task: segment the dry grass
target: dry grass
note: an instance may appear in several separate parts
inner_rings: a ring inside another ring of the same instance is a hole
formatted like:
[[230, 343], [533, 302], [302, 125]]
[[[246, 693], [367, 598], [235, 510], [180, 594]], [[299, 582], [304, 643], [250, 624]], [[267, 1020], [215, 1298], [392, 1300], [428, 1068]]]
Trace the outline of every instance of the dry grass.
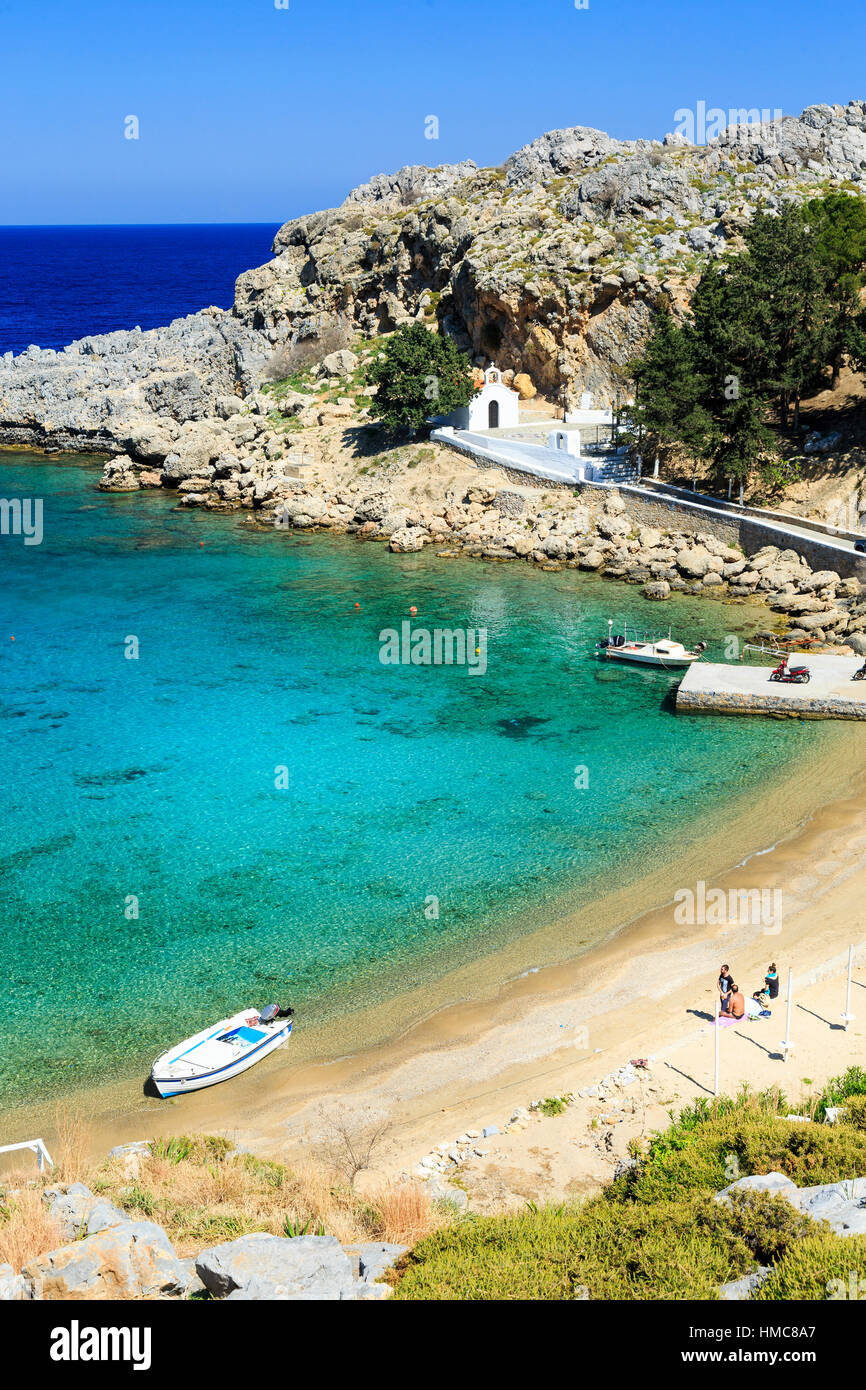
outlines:
[[55, 1166], [51, 1173], [51, 1182], [71, 1183], [84, 1180], [92, 1165], [89, 1157], [91, 1150], [91, 1126], [89, 1121], [81, 1112], [59, 1104], [55, 1113], [56, 1140], [51, 1148]]
[[450, 1219], [432, 1204], [428, 1193], [420, 1183], [389, 1184], [371, 1198], [381, 1223], [379, 1234], [384, 1241], [404, 1245], [412, 1245], [446, 1223]]
[[445, 1218], [418, 1184], [390, 1185], [363, 1197], [343, 1178], [315, 1162], [290, 1168], [249, 1154], [233, 1154], [224, 1140], [201, 1136], [154, 1145], [153, 1151], [141, 1158], [136, 1176], [131, 1178], [116, 1164], [105, 1165], [91, 1180], [91, 1185], [134, 1216], [155, 1221], [165, 1229], [180, 1256], [198, 1253], [202, 1248], [259, 1230], [279, 1235], [328, 1234], [346, 1243], [378, 1239], [407, 1244], [438, 1228]]
[[28, 1262], [44, 1252], [55, 1249], [63, 1243], [59, 1224], [50, 1217], [39, 1187], [23, 1188], [14, 1195], [0, 1200], [0, 1264], [9, 1263], [17, 1274]]
[[205, 1248], [257, 1231], [280, 1235], [327, 1234], [347, 1244], [378, 1239], [409, 1246], [440, 1227], [450, 1218], [433, 1204], [421, 1184], [389, 1184], [361, 1195], [344, 1176], [317, 1162], [293, 1167], [233, 1151], [229, 1140], [212, 1136], [184, 1136], [154, 1143], [150, 1152], [136, 1157], [132, 1163], [114, 1160], [96, 1164], [87, 1162], [88, 1126], [78, 1115], [58, 1115], [58, 1140], [53, 1147], [56, 1169], [22, 1187], [20, 1193], [0, 1201], [0, 1260], [16, 1267], [62, 1243], [59, 1227], [50, 1218], [41, 1192], [48, 1183], [80, 1181], [127, 1212], [131, 1218], [152, 1220], [164, 1228], [180, 1257], [196, 1254]]

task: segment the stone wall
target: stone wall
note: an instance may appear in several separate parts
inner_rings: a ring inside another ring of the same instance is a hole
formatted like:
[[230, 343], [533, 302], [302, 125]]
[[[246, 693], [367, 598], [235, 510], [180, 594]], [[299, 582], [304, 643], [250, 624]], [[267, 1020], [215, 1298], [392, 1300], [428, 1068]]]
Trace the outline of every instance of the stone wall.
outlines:
[[[808, 538], [789, 530], [780, 522], [762, 522], [752, 516], [717, 511], [710, 507], [678, 498], [666, 497], [632, 485], [621, 485], [619, 491], [627, 505], [628, 511], [638, 522], [664, 530], [676, 529], [706, 532], [726, 544], [737, 545], [748, 555], [770, 545], [792, 550], [806, 560], [813, 569], [834, 571], [844, 578], [854, 577], [866, 582], [866, 556], [858, 554], [817, 534]], [[596, 489], [596, 485], [584, 484], [579, 491], [583, 494]]]
[[767, 694], [757, 695], [751, 692], [685, 691], [681, 687], [676, 696], [677, 713], [700, 713], [750, 715], [765, 714], [776, 718], [866, 720], [866, 706], [861, 702], [849, 701], [839, 697], [804, 699], [793, 706], [782, 697]]
[[[740, 545], [739, 519], [715, 514], [703, 509], [693, 510], [676, 500], [648, 494], [630, 485], [622, 485], [618, 489], [626, 505], [628, 515], [638, 524], [665, 531], [678, 530], [701, 531], [728, 545]], [[588, 508], [593, 520], [602, 515], [605, 501], [610, 494], [611, 488], [586, 482], [578, 487], [581, 500]]]
[[[726, 545], [738, 546], [747, 554], [752, 554], [769, 545], [792, 550], [805, 559], [814, 570], [832, 570], [843, 578], [855, 577], [866, 583], [866, 557], [817, 534], [808, 538], [788, 530], [781, 521], [763, 521], [739, 511], [729, 511], [679, 497], [671, 496], [634, 484], [620, 484], [617, 488], [626, 503], [629, 516], [638, 524], [666, 531], [675, 530], [707, 533]], [[602, 513], [605, 500], [612, 490], [610, 485], [586, 482], [573, 485], [539, 477], [508, 466], [499, 460], [492, 449], [489, 454], [477, 452], [458, 442], [440, 438], [440, 443], [456, 449], [481, 469], [498, 468], [515, 484], [547, 490], [555, 488], [575, 491], [595, 521]]]

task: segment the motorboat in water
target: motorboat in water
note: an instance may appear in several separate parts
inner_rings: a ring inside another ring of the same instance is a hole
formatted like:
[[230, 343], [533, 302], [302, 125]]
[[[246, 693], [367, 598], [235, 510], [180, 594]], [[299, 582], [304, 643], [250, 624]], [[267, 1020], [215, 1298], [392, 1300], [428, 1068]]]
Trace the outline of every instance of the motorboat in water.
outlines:
[[172, 1047], [158, 1057], [152, 1067], [151, 1078], [161, 1096], [167, 1098], [202, 1089], [229, 1079], [243, 1072], [288, 1041], [292, 1031], [294, 1010], [271, 1004], [259, 1013], [255, 1008], [247, 1008], [234, 1015], [208, 1027]]
[[624, 626], [622, 633], [612, 634], [613, 623], [611, 619], [608, 624], [609, 632], [607, 638], [598, 643], [597, 650], [605, 659], [665, 669], [685, 669], [701, 658], [708, 645], [700, 641], [693, 650], [689, 650], [682, 644], [672, 639], [670, 630], [666, 638], [630, 635]]

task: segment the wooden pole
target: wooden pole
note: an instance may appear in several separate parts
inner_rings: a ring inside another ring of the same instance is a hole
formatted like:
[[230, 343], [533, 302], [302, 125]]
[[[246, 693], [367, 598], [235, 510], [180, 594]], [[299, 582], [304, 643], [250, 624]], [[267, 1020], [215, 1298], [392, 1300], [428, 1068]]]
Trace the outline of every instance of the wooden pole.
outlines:
[[719, 1061], [719, 1031], [720, 1002], [718, 994], [715, 1001], [715, 1026], [714, 1030], [715, 1038], [714, 1046], [715, 1056], [715, 1069], [714, 1092], [715, 1097], [718, 1097], [720, 1092]]
[[847, 974], [846, 997], [845, 1010], [842, 1016], [845, 1031], [847, 1032], [850, 1023], [854, 1021], [854, 1017], [851, 1013], [851, 996], [854, 953], [854, 948], [853, 944], [849, 946], [849, 952]]

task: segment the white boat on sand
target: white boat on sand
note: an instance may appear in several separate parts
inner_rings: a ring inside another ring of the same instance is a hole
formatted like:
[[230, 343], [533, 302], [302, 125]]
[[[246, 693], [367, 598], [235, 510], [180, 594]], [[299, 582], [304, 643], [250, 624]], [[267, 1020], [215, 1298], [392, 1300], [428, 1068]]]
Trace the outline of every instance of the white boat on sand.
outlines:
[[209, 1087], [241, 1073], [287, 1042], [291, 1034], [294, 1011], [271, 1004], [260, 1013], [254, 1008], [247, 1008], [232, 1016], [208, 1027], [164, 1052], [153, 1064], [151, 1078], [160, 1095], [165, 1098]]
[[630, 636], [626, 627], [621, 634], [612, 635], [613, 622], [609, 620], [609, 637], [598, 644], [598, 650], [605, 659], [666, 669], [685, 669], [701, 658], [706, 648], [706, 643], [700, 642], [692, 652], [683, 645], [671, 638], [670, 630], [666, 638], [642, 637]]

